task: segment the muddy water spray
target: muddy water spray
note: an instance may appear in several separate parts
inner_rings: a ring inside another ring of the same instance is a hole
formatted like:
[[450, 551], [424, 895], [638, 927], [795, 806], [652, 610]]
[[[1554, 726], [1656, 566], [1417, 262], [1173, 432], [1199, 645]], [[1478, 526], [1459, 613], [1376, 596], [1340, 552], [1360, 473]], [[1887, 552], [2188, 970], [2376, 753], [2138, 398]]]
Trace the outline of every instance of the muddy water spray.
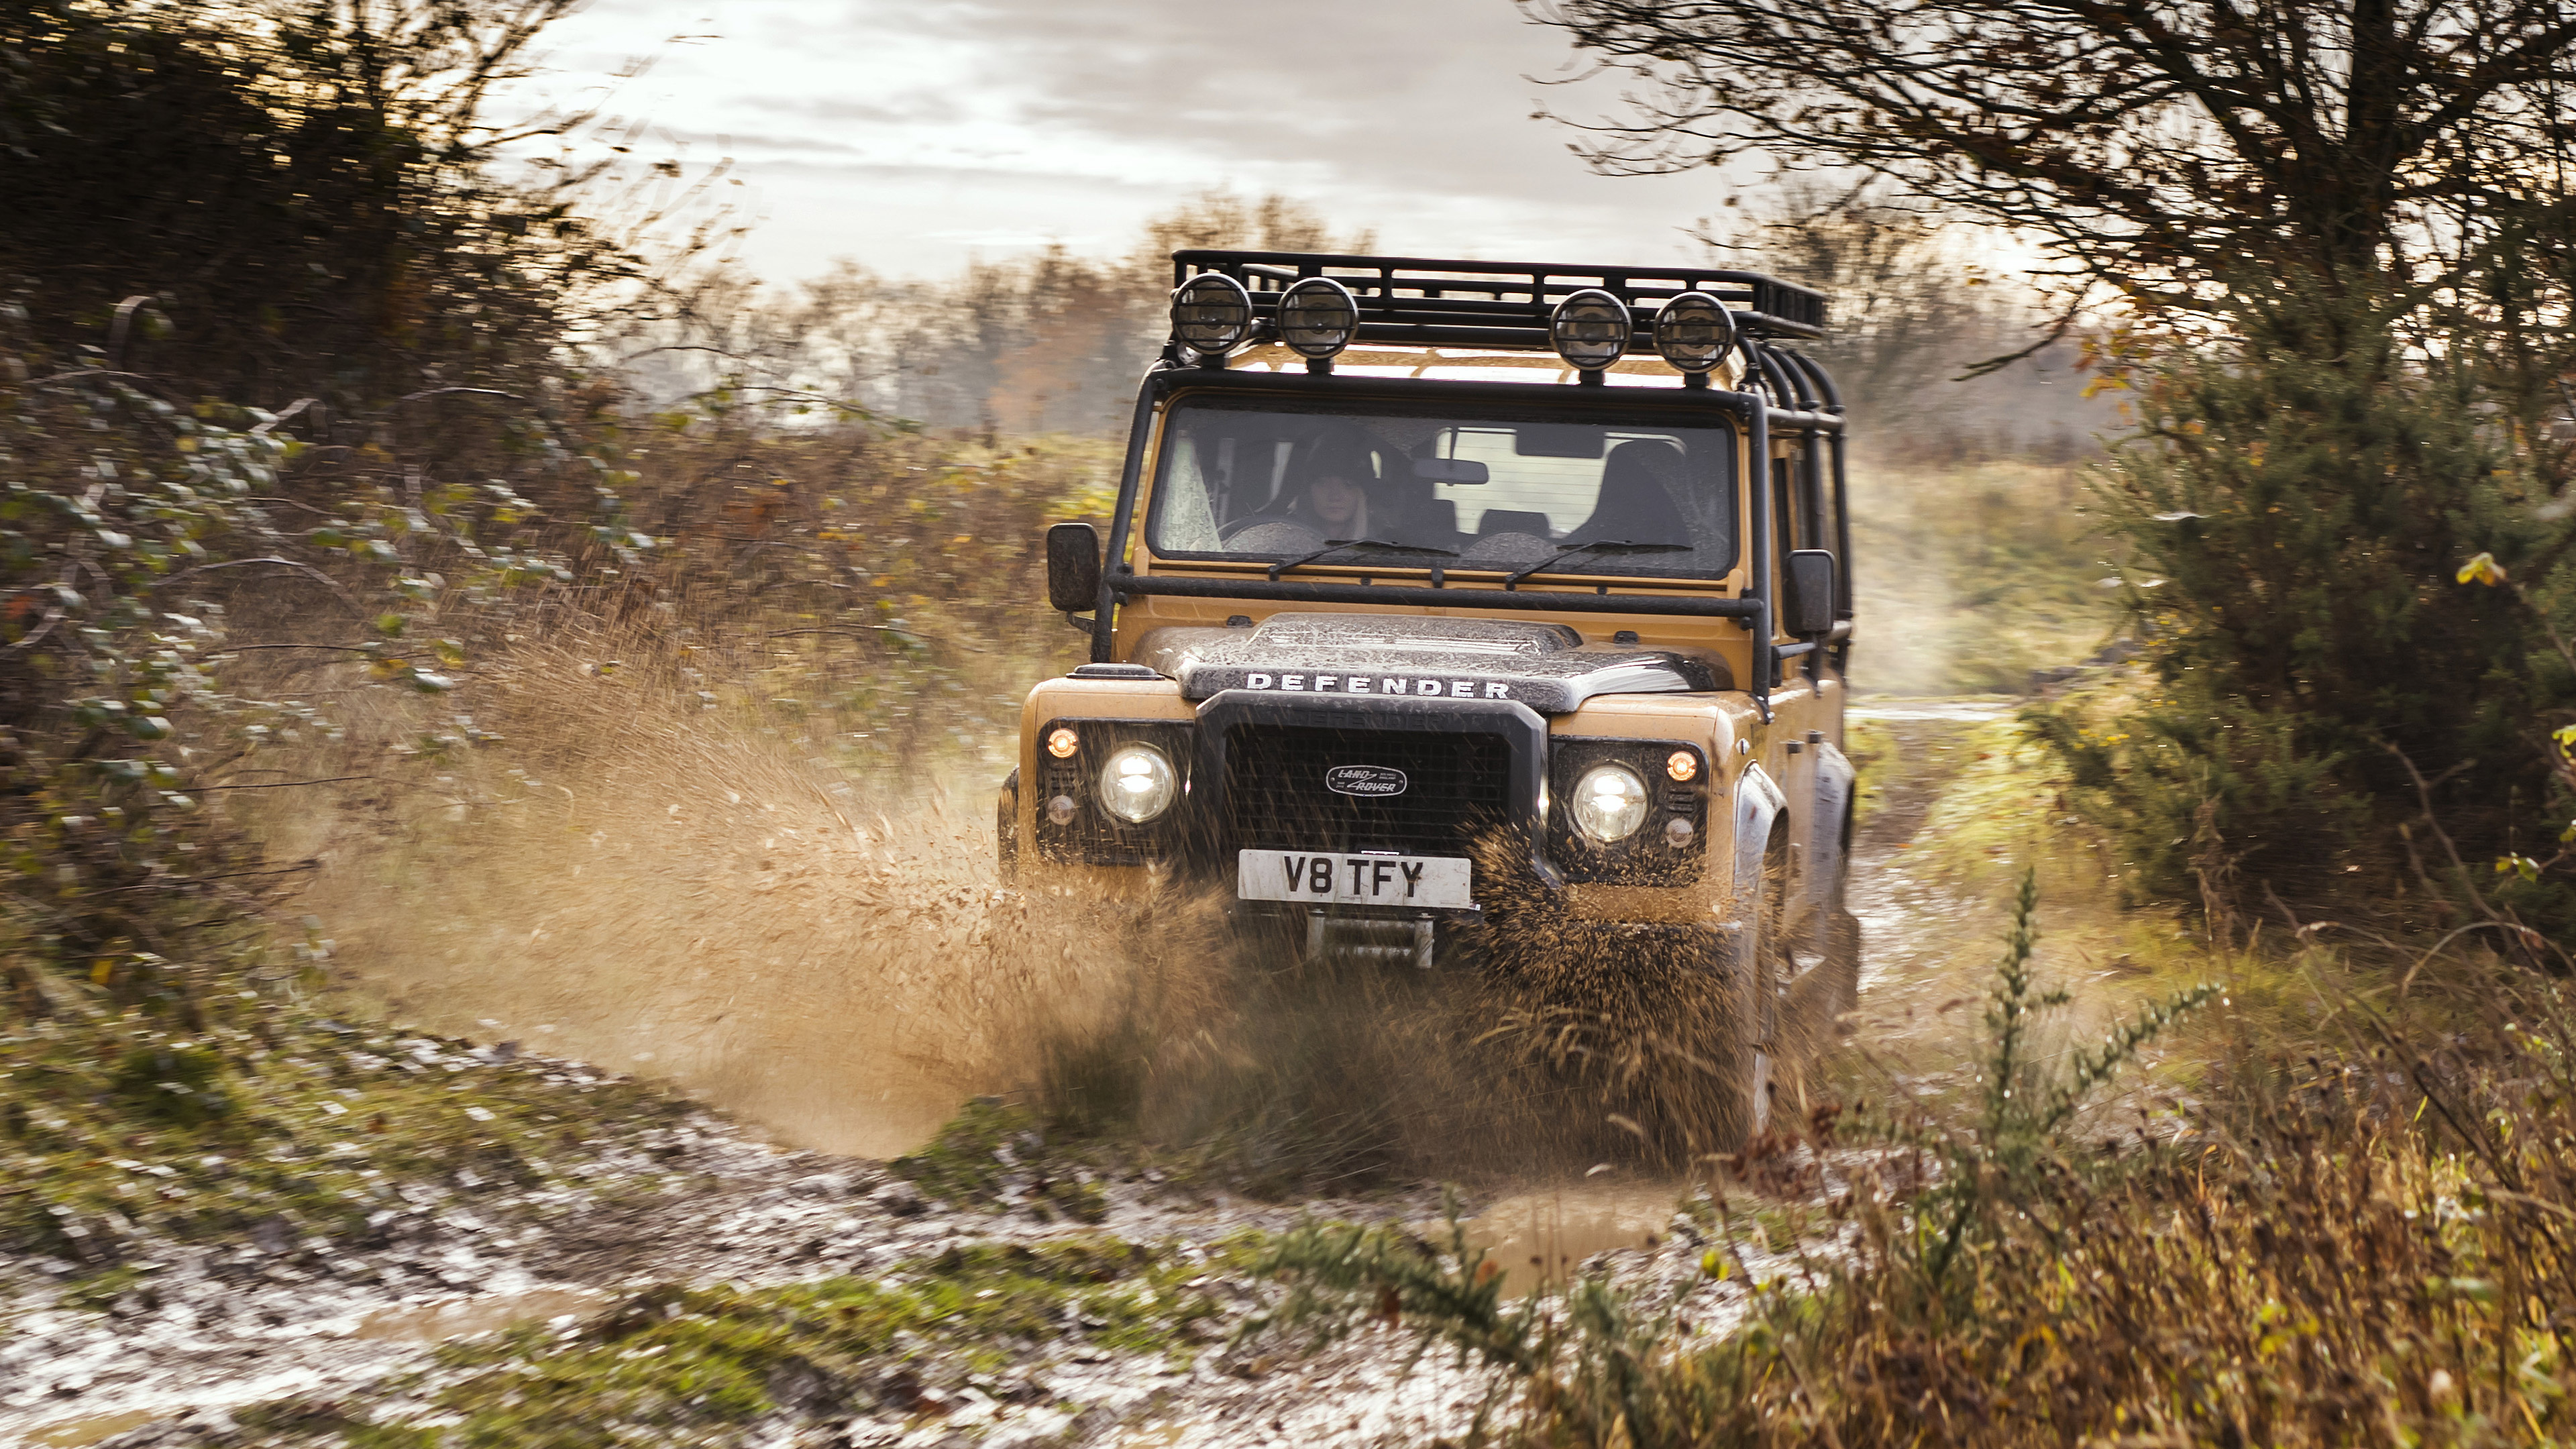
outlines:
[[910, 1148], [966, 1096], [1019, 1084], [1035, 1018], [1056, 1015], [1047, 1003], [1087, 1000], [1086, 977], [1119, 966], [1118, 933], [1096, 905], [1027, 900], [999, 889], [988, 826], [933, 799], [872, 809], [839, 773], [775, 727], [674, 706], [550, 652], [526, 657], [504, 682], [508, 745], [459, 764], [436, 799], [381, 819], [361, 844], [343, 821], [320, 853], [328, 869], [308, 908], [330, 923], [353, 982], [400, 1018], [486, 1040], [505, 1039], [670, 1081], [802, 1145], [880, 1157]]

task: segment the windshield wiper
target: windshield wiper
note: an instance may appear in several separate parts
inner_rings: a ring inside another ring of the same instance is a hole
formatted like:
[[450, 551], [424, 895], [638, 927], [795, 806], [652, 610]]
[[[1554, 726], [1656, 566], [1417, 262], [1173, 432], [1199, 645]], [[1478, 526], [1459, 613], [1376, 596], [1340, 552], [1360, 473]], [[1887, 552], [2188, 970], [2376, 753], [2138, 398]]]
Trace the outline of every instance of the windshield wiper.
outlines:
[[1273, 564], [1268, 571], [1268, 579], [1275, 582], [1283, 572], [1302, 566], [1344, 549], [1362, 547], [1371, 547], [1394, 553], [1425, 556], [1458, 557], [1456, 551], [1437, 547], [1403, 544], [1382, 540], [1364, 539], [1327, 540], [1325, 546], [1298, 558]]
[[1529, 576], [1551, 570], [1558, 564], [1572, 558], [1595, 553], [1634, 554], [1695, 551], [1695, 545], [1665, 542], [1596, 541], [1568, 548], [1540, 562], [1521, 569], [1507, 576], [1503, 585], [1506, 591], [1515, 589], [1518, 583]]

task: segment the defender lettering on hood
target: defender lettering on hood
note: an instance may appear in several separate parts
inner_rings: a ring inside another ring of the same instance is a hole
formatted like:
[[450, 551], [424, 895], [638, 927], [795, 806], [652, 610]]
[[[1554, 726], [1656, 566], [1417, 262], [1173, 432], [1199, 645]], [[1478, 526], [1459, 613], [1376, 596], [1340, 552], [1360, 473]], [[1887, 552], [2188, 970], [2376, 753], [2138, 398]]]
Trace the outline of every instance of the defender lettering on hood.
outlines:
[[1252, 690], [1422, 697], [1513, 699], [1509, 682], [1463, 678], [1384, 676], [1371, 674], [1295, 673], [1273, 674], [1248, 670], [1235, 687]]
[[1563, 625], [1514, 620], [1282, 613], [1253, 628], [1164, 628], [1142, 638], [1132, 661], [1180, 681], [1184, 698], [1203, 701], [1227, 690], [1380, 698], [1512, 701], [1544, 714], [1566, 713], [1598, 695], [1711, 691], [1733, 688], [1724, 660], [1704, 651], [1586, 647], [1578, 631]]

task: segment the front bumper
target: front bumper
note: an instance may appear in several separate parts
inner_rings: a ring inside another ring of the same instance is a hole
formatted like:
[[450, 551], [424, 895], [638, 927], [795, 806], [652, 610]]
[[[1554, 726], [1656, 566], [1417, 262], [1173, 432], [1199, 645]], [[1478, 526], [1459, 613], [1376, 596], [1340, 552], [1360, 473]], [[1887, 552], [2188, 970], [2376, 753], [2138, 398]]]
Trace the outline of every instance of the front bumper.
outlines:
[[[1049, 716], [1037, 722], [1039, 739], [1064, 726], [1082, 736], [1077, 756], [1061, 762], [1037, 756], [1029, 814], [1037, 860], [1064, 866], [1137, 867], [1235, 899], [1235, 863], [1243, 849], [1462, 857], [1476, 861], [1476, 905], [1463, 909], [1336, 906], [1323, 913], [1344, 918], [1471, 920], [1499, 906], [1545, 902], [1604, 919], [1681, 921], [1706, 918], [1698, 897], [1709, 852], [1709, 762], [1696, 745], [1676, 740], [1551, 736], [1548, 720], [1517, 700], [1283, 697], [1277, 693], [1229, 689], [1200, 704], [1192, 721]], [[1617, 846], [1601, 847], [1575, 833], [1552, 804], [1582, 768], [1623, 757], [1654, 783], [1653, 813], [1635, 836]], [[1146, 827], [1117, 823], [1096, 805], [1087, 775], [1120, 746], [1141, 741], [1163, 751], [1182, 775], [1182, 800]], [[1314, 915], [1312, 905], [1233, 901], [1237, 913], [1276, 917]], [[1371, 780], [1402, 782], [1393, 792], [1339, 790], [1330, 781], [1354, 769]], [[1668, 781], [1663, 767], [1674, 750], [1688, 750], [1700, 764], [1689, 782]]]

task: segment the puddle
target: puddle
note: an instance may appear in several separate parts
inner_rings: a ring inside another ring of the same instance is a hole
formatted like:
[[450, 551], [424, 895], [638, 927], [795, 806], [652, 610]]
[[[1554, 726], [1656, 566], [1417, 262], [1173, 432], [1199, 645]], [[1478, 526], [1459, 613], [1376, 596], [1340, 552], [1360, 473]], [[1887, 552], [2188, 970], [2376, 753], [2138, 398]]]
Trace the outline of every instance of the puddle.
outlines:
[[154, 1421], [164, 1415], [150, 1410], [138, 1410], [58, 1422], [35, 1430], [26, 1442], [32, 1445], [61, 1449], [91, 1445]]
[[1564, 1285], [1587, 1258], [1606, 1251], [1650, 1247], [1663, 1242], [1684, 1188], [1680, 1183], [1575, 1184], [1518, 1195], [1498, 1202], [1468, 1223], [1470, 1243], [1483, 1247], [1504, 1270], [1506, 1295], [1520, 1295]]
[[452, 1299], [380, 1310], [362, 1318], [352, 1336], [361, 1340], [412, 1342], [437, 1342], [593, 1310], [608, 1301], [603, 1294], [577, 1289], [547, 1289], [518, 1294]]

